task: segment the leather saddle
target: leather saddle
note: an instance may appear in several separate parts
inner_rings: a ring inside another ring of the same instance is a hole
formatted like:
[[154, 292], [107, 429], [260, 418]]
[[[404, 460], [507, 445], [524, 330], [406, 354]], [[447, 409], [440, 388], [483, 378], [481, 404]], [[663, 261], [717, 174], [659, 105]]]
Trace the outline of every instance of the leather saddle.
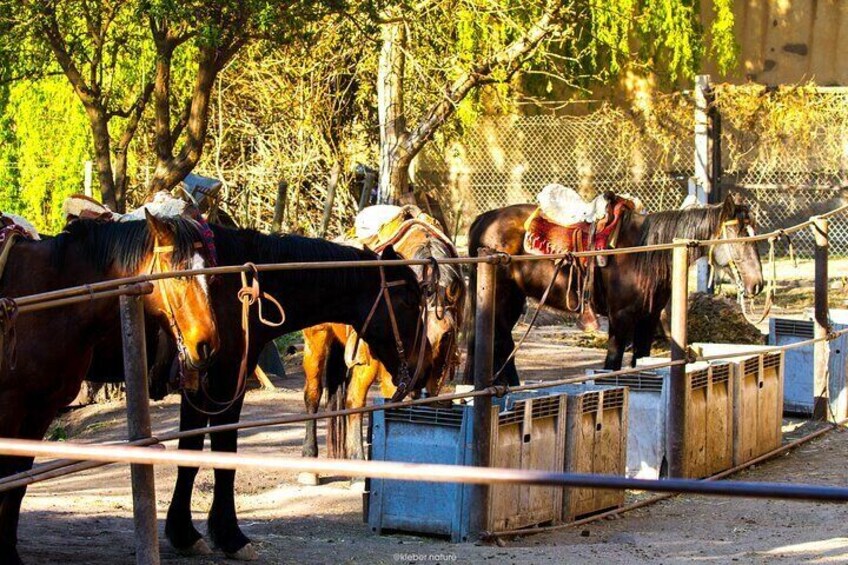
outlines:
[[[571, 224], [564, 225], [559, 223], [540, 205], [525, 222], [525, 232], [524, 247], [527, 252], [536, 255], [543, 255], [608, 249], [616, 246], [619, 231], [624, 213], [636, 208], [631, 200], [618, 196], [610, 191], [600, 196], [590, 205], [590, 209], [603, 210], [601, 214], [591, 215]], [[589, 261], [582, 261], [585, 265]]]

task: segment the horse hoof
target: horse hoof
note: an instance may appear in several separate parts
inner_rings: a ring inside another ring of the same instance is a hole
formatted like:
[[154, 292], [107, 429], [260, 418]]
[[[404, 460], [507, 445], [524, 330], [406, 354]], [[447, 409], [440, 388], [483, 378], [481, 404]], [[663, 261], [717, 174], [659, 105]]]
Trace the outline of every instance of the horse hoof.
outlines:
[[181, 555], [186, 556], [200, 556], [209, 555], [214, 552], [203, 538], [199, 538], [192, 546], [181, 549], [177, 548], [177, 552]]
[[365, 492], [365, 479], [355, 479], [351, 481], [349, 488], [352, 491], [361, 493]]
[[249, 543], [244, 546], [235, 552], [225, 554], [228, 558], [240, 561], [255, 561], [259, 559], [259, 555], [253, 547], [251, 543]]
[[319, 486], [320, 482], [318, 475], [315, 473], [305, 472], [301, 472], [298, 476], [297, 480], [299, 484], [307, 486]]

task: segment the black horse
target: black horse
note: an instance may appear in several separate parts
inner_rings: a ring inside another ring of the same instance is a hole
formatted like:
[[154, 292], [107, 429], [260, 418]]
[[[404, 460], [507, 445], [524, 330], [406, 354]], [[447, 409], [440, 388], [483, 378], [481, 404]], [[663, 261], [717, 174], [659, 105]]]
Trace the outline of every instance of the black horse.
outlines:
[[[633, 345], [632, 367], [640, 357], [649, 356], [660, 315], [670, 298], [671, 250], [609, 256], [607, 266], [598, 267], [595, 262], [588, 263], [594, 271], [592, 294], [595, 309], [609, 319], [609, 338], [604, 368], [621, 369], [626, 346]], [[678, 238], [705, 240], [719, 238], [726, 239], [754, 234], [750, 209], [737, 198], [729, 196], [723, 204], [643, 215], [624, 210], [617, 246], [621, 248], [666, 243]], [[514, 262], [497, 268], [494, 361], [495, 371], [507, 363], [498, 380], [516, 386], [519, 381], [514, 359], [507, 360], [514, 347], [512, 330], [522, 313], [527, 298], [540, 299], [555, 273], [554, 261]], [[535, 205], [515, 205], [482, 213], [472, 224], [469, 235], [469, 250], [487, 248], [512, 254], [524, 254], [524, 223], [535, 209]], [[749, 296], [757, 295], [763, 288], [762, 268], [756, 243], [723, 243], [714, 247], [712, 258], [713, 266], [724, 267], [734, 265], [739, 278], [740, 291]], [[569, 288], [566, 267], [558, 274], [545, 305], [565, 312], [567, 304], [578, 304], [578, 277], [574, 277]], [[468, 351], [474, 351], [474, 326], [468, 324]], [[472, 270], [470, 289], [472, 304], [475, 299], [476, 275]], [[690, 253], [690, 262], [702, 256], [705, 249], [699, 248]], [[470, 355], [465, 378], [473, 374], [473, 361]]]
[[[387, 368], [397, 385], [403, 362], [408, 361], [411, 373], [423, 355], [419, 383], [429, 378], [432, 352], [425, 338], [421, 349], [415, 339], [426, 334], [421, 327], [422, 290], [412, 269], [404, 266], [385, 266], [261, 272], [260, 289], [277, 299], [285, 312], [285, 323], [274, 328], [261, 322], [255, 307], [250, 311], [249, 342], [246, 358], [246, 375], [252, 374], [262, 348], [276, 337], [324, 322], [343, 323], [359, 329], [371, 317], [363, 336], [372, 351]], [[181, 407], [180, 430], [238, 422], [243, 399], [237, 390], [244, 344], [241, 322], [242, 310], [237, 295], [241, 286], [237, 276], [221, 276], [210, 285], [221, 344], [219, 356], [207, 373], [206, 386], [196, 395], [184, 395]], [[212, 225], [219, 265], [231, 265], [291, 262], [357, 261], [379, 259], [375, 253], [320, 240], [294, 236], [266, 236], [252, 230], [236, 230]], [[239, 528], [234, 500], [234, 470], [215, 470], [214, 500], [208, 515], [208, 531], [212, 541], [230, 557], [249, 559], [256, 557], [250, 541]], [[191, 495], [198, 468], [180, 467], [172, 501], [167, 516], [165, 531], [170, 542], [178, 550], [189, 553], [208, 553], [209, 548], [191, 521]], [[237, 451], [237, 431], [210, 434], [213, 451]], [[179, 449], [202, 449], [204, 437], [198, 436], [180, 440]], [[386, 285], [399, 336], [395, 336], [387, 302], [382, 296]], [[382, 259], [399, 259], [390, 246], [382, 254]], [[265, 303], [265, 317], [275, 319], [274, 310]], [[401, 340], [408, 359], [396, 347], [396, 337]]]

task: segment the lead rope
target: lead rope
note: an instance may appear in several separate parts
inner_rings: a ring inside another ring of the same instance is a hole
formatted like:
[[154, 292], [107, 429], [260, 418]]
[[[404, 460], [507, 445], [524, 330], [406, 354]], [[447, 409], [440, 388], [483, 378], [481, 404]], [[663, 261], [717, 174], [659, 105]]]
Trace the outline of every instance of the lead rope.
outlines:
[[[257, 304], [258, 318], [261, 323], [270, 327], [278, 327], [284, 324], [286, 320], [286, 314], [281, 304], [271, 295], [261, 290], [259, 280], [259, 272], [255, 264], [246, 262], [245, 266], [253, 272], [253, 281], [249, 285], [246, 271], [240, 272], [242, 285], [237, 294], [238, 300], [242, 303], [241, 320], [244, 343], [236, 386], [233, 397], [226, 401], [219, 401], [212, 396], [206, 383], [201, 379], [202, 390], [207, 400], [222, 407], [213, 411], [208, 411], [195, 405], [186, 393], [185, 397], [194, 409], [207, 416], [219, 415], [230, 409], [245, 393], [247, 386], [248, 358], [250, 339], [250, 308], [253, 304]], [[262, 302], [264, 298], [276, 306], [280, 316], [279, 321], [271, 321], [264, 317]]]
[[[574, 258], [570, 253], [557, 260], [554, 264], [554, 272], [552, 277], [540, 300], [526, 330], [500, 368], [494, 375], [492, 381], [497, 380], [512, 359], [513, 359], [533, 328], [538, 316], [545, 304], [550, 292], [555, 284], [557, 277], [563, 265], [567, 260], [572, 262], [572, 270], [569, 272], [573, 272], [573, 266]], [[569, 286], [566, 290], [566, 300], [568, 305], [568, 295], [570, 291], [571, 278], [569, 276]]]
[[757, 319], [753, 311], [753, 296], [751, 299], [751, 308], [750, 312], [745, 298], [744, 289], [741, 288], [741, 274], [735, 264], [733, 268], [737, 279], [737, 293], [738, 299], [743, 315], [748, 322], [755, 326], [762, 322], [769, 315], [773, 302], [773, 298], [775, 293], [776, 279], [775, 244], [776, 237], [772, 237], [768, 239], [769, 247], [769, 261], [770, 265], [769, 274], [769, 280], [767, 286], [765, 303], [763, 309], [762, 315]]
[[11, 298], [0, 298], [0, 356], [0, 369], [7, 365], [10, 370], [14, 370], [16, 366], [16, 329], [15, 325], [18, 313], [18, 307], [16, 301]]

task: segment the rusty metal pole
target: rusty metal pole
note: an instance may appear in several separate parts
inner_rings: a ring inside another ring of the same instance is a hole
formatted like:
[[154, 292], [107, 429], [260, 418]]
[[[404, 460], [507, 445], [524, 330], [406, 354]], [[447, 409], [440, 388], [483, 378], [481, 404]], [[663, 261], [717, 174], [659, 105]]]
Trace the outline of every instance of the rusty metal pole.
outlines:
[[[126, 391], [127, 417], [129, 442], [151, 437], [151, 428], [147, 374], [147, 357], [144, 322], [144, 311], [142, 298], [137, 296], [120, 296], [121, 323]], [[150, 465], [139, 465], [133, 464], [131, 470], [135, 532], [136, 560], [137, 565], [156, 565], [160, 564], [154, 477], [154, 468]]]
[[[828, 263], [829, 245], [828, 236], [829, 220], [813, 216], [811, 226], [815, 239], [814, 328], [814, 338], [825, 338], [830, 328], [829, 320], [828, 299]], [[829, 360], [829, 344], [826, 340], [814, 343], [814, 408], [813, 415], [816, 420], [826, 421], [831, 414], [830, 405], [830, 392], [828, 368]], [[842, 391], [845, 387], [845, 383], [841, 383], [837, 390]], [[845, 415], [835, 414], [837, 420], [842, 419]]]
[[[475, 390], [483, 390], [492, 384], [494, 363], [493, 358], [494, 344], [496, 272], [497, 266], [494, 262], [477, 264], [477, 294], [475, 318], [475, 344], [474, 351], [468, 353], [474, 355], [474, 382]], [[472, 466], [488, 466], [490, 459], [492, 401], [488, 395], [474, 398], [472, 441]], [[472, 487], [471, 502], [470, 539], [477, 538], [486, 528], [489, 488], [486, 484]], [[492, 254], [489, 249], [479, 249], [478, 256]]]
[[[686, 477], [686, 462], [685, 458], [686, 438], [685, 430], [686, 414], [686, 365], [675, 365], [670, 368], [669, 397], [667, 435], [667, 448], [669, 467], [669, 476], [677, 478]], [[689, 249], [685, 246], [673, 248], [672, 257], [671, 330], [671, 361], [686, 360], [687, 340], [688, 278], [688, 259]]]

